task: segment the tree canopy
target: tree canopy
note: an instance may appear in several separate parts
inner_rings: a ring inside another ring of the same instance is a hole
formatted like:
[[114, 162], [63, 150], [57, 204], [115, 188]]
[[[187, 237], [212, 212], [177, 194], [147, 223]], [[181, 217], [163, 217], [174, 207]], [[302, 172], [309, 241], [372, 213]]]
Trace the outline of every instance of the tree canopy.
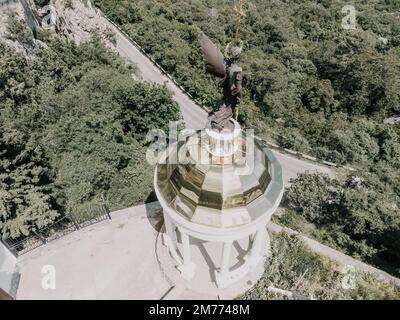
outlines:
[[[400, 5], [394, 1], [353, 1], [357, 19], [356, 30], [345, 30], [342, 26], [342, 20], [345, 16], [341, 10], [348, 3], [343, 0], [327, 1], [253, 0], [247, 2], [246, 17], [243, 21], [241, 34], [245, 47], [240, 63], [245, 69], [245, 100], [241, 109], [241, 121], [254, 128], [262, 135], [274, 132], [272, 137], [288, 147], [315, 155], [323, 159], [343, 164], [361, 160], [376, 161], [382, 159], [383, 150], [376, 151], [382, 129], [380, 125], [385, 117], [400, 114], [400, 19], [398, 13]], [[128, 1], [94, 0], [95, 4], [142, 46], [155, 60], [194, 96], [206, 106], [214, 107], [220, 98], [216, 82], [204, 72], [202, 61], [196, 38], [200, 30], [204, 32], [223, 49], [234, 37], [235, 27], [235, 18], [232, 1], [168, 0]], [[369, 122], [368, 127], [360, 125], [360, 121]]]
[[[301, 174], [295, 179], [286, 194], [284, 204], [289, 211], [278, 219], [288, 226], [309, 234], [330, 245], [358, 258], [375, 265], [396, 275], [400, 275], [400, 213], [399, 172], [390, 173], [387, 166], [380, 165], [369, 173], [361, 172], [351, 175], [344, 181], [339, 181], [320, 174]], [[314, 227], [306, 226], [310, 222]]]
[[29, 234], [33, 230], [40, 229], [66, 213], [81, 214], [92, 204], [98, 202], [100, 194], [105, 194], [113, 210], [131, 206], [144, 201], [152, 190], [153, 168], [147, 164], [145, 157], [146, 144], [144, 139], [148, 131], [154, 128], [168, 130], [168, 122], [178, 118], [178, 107], [165, 87], [135, 82], [131, 75], [136, 71], [135, 66], [127, 64], [114, 53], [105, 48], [97, 38], [79, 46], [56, 37], [42, 45], [36, 46], [29, 56], [19, 53], [0, 42], [0, 230], [3, 237], [16, 237]]

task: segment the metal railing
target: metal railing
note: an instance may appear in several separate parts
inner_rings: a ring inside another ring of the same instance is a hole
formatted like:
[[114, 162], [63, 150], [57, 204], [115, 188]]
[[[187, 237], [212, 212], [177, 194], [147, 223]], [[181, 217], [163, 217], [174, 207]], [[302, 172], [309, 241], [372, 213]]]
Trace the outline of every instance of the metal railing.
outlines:
[[31, 231], [29, 235], [25, 236], [25, 235], [15, 238], [0, 239], [0, 240], [6, 247], [9, 251], [17, 257], [22, 255], [39, 247], [62, 237], [80, 229], [105, 220], [111, 219], [110, 211], [107, 204], [103, 199], [102, 203], [88, 207], [92, 210], [87, 210], [87, 211], [78, 215], [74, 214], [67, 214], [62, 217], [51, 224], [36, 231]]

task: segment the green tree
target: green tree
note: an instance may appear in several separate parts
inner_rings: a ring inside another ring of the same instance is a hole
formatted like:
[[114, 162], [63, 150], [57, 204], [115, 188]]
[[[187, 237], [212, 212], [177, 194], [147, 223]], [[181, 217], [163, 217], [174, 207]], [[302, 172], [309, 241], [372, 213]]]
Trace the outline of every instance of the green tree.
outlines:
[[1, 233], [4, 238], [13, 238], [23, 235], [27, 235], [33, 230], [37, 230], [52, 222], [59, 215], [55, 209], [54, 204], [54, 199], [47, 185], [51, 175], [45, 162], [41, 146], [36, 144], [33, 140], [26, 140], [27, 137], [17, 130], [8, 128], [3, 123], [0, 127], [0, 220], [0, 227]]
[[[352, 255], [396, 274], [400, 271], [400, 257], [397, 246], [398, 242], [396, 236], [400, 231], [400, 214], [399, 191], [396, 182], [385, 175], [385, 167], [380, 167], [373, 175], [360, 172], [356, 175], [349, 175], [343, 183], [324, 175], [318, 174], [302, 174], [295, 179], [285, 195], [285, 204], [288, 209], [316, 226], [318, 231], [314, 232], [313, 235], [331, 245], [339, 248]], [[296, 228], [296, 218], [291, 223], [292, 227]], [[283, 221], [291, 222], [288, 217], [284, 217]]]

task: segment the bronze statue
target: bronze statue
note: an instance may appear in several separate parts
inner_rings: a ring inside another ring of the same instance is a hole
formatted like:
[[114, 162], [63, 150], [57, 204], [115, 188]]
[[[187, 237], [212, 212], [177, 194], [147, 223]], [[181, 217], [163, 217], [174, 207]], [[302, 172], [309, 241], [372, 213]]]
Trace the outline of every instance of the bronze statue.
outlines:
[[242, 99], [242, 79], [243, 81], [242, 69], [236, 63], [239, 58], [242, 51], [242, 46], [238, 47], [232, 47], [228, 45], [225, 51], [225, 57], [210, 39], [202, 32], [198, 37], [198, 41], [201, 47], [207, 72], [221, 79], [219, 84], [222, 88], [224, 98], [209, 115], [209, 119], [211, 122], [211, 127], [216, 130], [221, 131], [225, 129], [231, 129], [229, 120], [235, 112]]

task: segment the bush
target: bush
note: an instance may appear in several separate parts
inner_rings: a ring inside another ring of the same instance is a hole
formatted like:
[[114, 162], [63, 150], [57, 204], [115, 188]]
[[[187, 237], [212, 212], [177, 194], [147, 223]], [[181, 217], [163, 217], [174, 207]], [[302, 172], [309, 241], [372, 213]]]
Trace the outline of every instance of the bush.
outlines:
[[306, 153], [309, 151], [310, 147], [308, 141], [302, 136], [300, 131], [298, 129], [294, 128], [284, 128], [280, 133], [277, 140], [279, 144], [281, 147], [301, 152]]
[[265, 266], [265, 271], [260, 280], [248, 291], [236, 299], [249, 300], [258, 300], [285, 299], [285, 297], [268, 291], [268, 287], [272, 285], [277, 288], [294, 292], [295, 298], [309, 298], [326, 300], [341, 299], [347, 300], [349, 299], [362, 300], [400, 299], [400, 290], [394, 286], [380, 282], [372, 276], [362, 273], [355, 273], [355, 281], [356, 287], [353, 289], [346, 289], [342, 287], [342, 282], [347, 273], [340, 272], [344, 269], [335, 263], [312, 252], [307, 248], [303, 241], [296, 236], [290, 236], [284, 233], [273, 236], [271, 255], [267, 260]]
[[19, 20], [16, 14], [11, 14], [8, 19], [7, 22], [7, 30], [8, 32], [7, 37], [12, 40], [18, 42], [22, 44], [31, 44], [32, 42], [33, 36], [32, 31], [23, 23], [24, 22]]
[[145, 201], [152, 189], [153, 168], [146, 163], [144, 138], [149, 129], [158, 128], [168, 131], [168, 121], [178, 119], [178, 107], [165, 87], [134, 82], [131, 76], [133, 68], [102, 45], [95, 37], [91, 42], [79, 46], [57, 39], [49, 40], [48, 45], [51, 49], [37, 48], [29, 59], [0, 42], [0, 185], [4, 192], [0, 192], [0, 234], [5, 237], [17, 237], [50, 224], [58, 216], [69, 212], [78, 218], [86, 216], [91, 207], [103, 194], [108, 198], [112, 210], [130, 206]]
[[279, 220], [286, 223], [290, 227], [309, 234], [309, 229], [302, 227], [305, 223], [298, 223], [298, 219], [288, 217], [298, 215], [316, 226], [312, 231], [312, 235], [318, 239], [345, 252], [399, 276], [400, 266], [399, 242], [400, 228], [400, 209], [398, 184], [393, 180], [387, 179], [386, 173], [382, 172], [383, 167], [375, 174], [360, 173], [349, 175], [343, 183], [321, 174], [301, 174], [294, 180], [285, 195], [284, 204], [289, 211]]

